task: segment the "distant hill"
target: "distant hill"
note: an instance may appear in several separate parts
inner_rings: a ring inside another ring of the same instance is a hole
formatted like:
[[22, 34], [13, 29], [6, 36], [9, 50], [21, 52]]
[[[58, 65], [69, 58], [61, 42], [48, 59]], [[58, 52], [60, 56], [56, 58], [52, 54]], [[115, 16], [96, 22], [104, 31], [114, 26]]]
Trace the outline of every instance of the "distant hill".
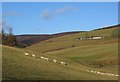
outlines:
[[33, 44], [50, 38], [52, 37], [49, 35], [16, 35], [16, 37], [17, 41], [28, 46], [32, 45]]
[[[16, 35], [17, 41], [21, 44], [25, 45], [26, 46], [30, 46], [36, 43], [47, 40], [53, 38], [67, 35], [75, 34], [83, 32], [86, 32], [84, 31], [74, 31], [72, 32], [65, 32], [53, 34], [28, 34], [20, 35]], [[119, 27], [120, 25], [113, 25], [115, 26], [102, 27], [103, 28], [93, 29], [96, 30], [109, 29]]]
[[36, 43], [46, 40], [50, 39], [51, 38], [63, 36], [67, 35], [74, 34], [82, 32], [85, 32], [83, 31], [74, 31], [72, 32], [66, 32], [53, 34], [30, 34], [20, 35], [16, 35], [16, 38], [18, 42], [23, 44], [27, 46], [29, 46]]
[[119, 27], [120, 27], [120, 24], [112, 26], [110, 26], [101, 28], [95, 29], [93, 30], [97, 30], [108, 29]]

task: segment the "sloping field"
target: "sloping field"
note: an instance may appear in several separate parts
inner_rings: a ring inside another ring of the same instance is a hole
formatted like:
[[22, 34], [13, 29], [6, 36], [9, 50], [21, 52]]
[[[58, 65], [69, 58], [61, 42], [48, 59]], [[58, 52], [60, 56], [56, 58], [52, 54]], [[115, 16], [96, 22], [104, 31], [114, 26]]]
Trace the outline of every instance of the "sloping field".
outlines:
[[[118, 74], [118, 40], [114, 38], [111, 38], [111, 35], [114, 29], [117, 29], [115, 28], [110, 28], [112, 29], [108, 29], [92, 31], [88, 32], [88, 35], [91, 36], [101, 36], [105, 37], [104, 39], [96, 40], [77, 40], [76, 38], [84, 37], [86, 35], [85, 33], [81, 33], [70, 35], [60, 37], [47, 40], [36, 44], [31, 46], [24, 49], [19, 49], [11, 47], [5, 46], [3, 46], [3, 79], [18, 79], [16, 80], [23, 79], [29, 79], [34, 80], [32, 79], [41, 80], [67, 80], [113, 80], [117, 80], [118, 78], [117, 76], [103, 75], [88, 72], [88, 70], [99, 71], [105, 73]], [[58, 63], [59, 62], [64, 61], [68, 63], [68, 65], [64, 65], [53, 62], [42, 60], [44, 59], [40, 59], [41, 56], [47, 57], [51, 60], [56, 59]], [[30, 54], [35, 54], [35, 57], [27, 56], [25, 56], [24, 52], [28, 52]]]
[[117, 77], [113, 76], [101, 75], [88, 72], [86, 70], [90, 68], [83, 65], [76, 63], [72, 63], [67, 65], [67, 66], [59, 64], [57, 64], [53, 62], [51, 62], [36, 58], [37, 57], [33, 58], [35, 57], [26, 56], [24, 55], [24, 51], [23, 51], [20, 49], [18, 49], [6, 46], [3, 46], [3, 80], [13, 79], [14, 80], [23, 80], [21, 79], [28, 80], [49, 80], [47, 79], [54, 80], [64, 80], [71, 79], [88, 80], [86, 79], [92, 80], [111, 79], [117, 79]]
[[75, 39], [77, 38], [84, 37], [86, 34], [85, 32], [71, 35], [68, 35], [56, 38], [51, 39], [38, 43], [27, 48], [25, 49], [31, 49], [33, 51], [40, 52], [44, 52], [42, 53], [52, 51], [59, 49], [58, 50], [62, 49], [69, 48], [76, 46], [80, 46], [91, 45], [95, 45], [108, 44], [112, 43], [117, 42], [117, 40], [111, 39], [112, 32], [116, 29], [118, 28], [110, 28], [112, 29], [107, 29], [101, 30], [91, 31], [87, 32], [88, 37], [89, 36], [100, 36], [105, 37], [104, 39], [100, 40], [80, 40], [82, 41]]
[[[55, 46], [55, 50], [53, 47], [49, 45], [48, 48], [47, 47], [47, 43], [42, 49], [41, 47], [37, 49], [45, 50], [44, 49], [46, 50], [46, 52], [44, 51], [44, 53], [40, 53], [42, 51], [38, 50], [40, 51], [34, 51], [37, 52], [36, 55], [37, 56], [39, 57], [40, 56], [39, 53], [42, 54], [43, 56], [48, 57], [52, 59], [57, 59], [59, 61], [65, 61], [69, 63], [67, 64], [72, 66], [72, 63], [74, 68], [74, 63], [78, 63], [78, 65], [83, 65], [87, 67], [92, 70], [97, 70], [105, 72], [111, 72], [117, 74], [118, 72], [118, 46], [117, 39], [113, 40], [114, 39], [108, 40], [92, 41], [88, 41], [82, 42], [84, 43], [80, 45], [82, 46], [69, 47], [64, 49], [57, 50]], [[49, 49], [54, 49], [51, 51], [47, 49]], [[68, 45], [67, 42], [66, 44]], [[57, 47], [58, 49], [58, 44]], [[85, 44], [86, 43], [88, 44]], [[97, 44], [94, 44], [95, 43]]]

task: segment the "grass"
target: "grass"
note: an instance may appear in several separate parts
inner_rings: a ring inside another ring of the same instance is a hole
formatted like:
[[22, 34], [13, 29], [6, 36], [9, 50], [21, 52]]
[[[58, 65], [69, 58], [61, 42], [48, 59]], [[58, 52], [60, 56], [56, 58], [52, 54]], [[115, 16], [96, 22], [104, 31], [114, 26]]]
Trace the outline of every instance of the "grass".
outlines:
[[90, 73], [85, 71], [86, 69], [90, 69], [90, 68], [83, 65], [81, 65], [77, 63], [71, 63], [67, 66], [62, 65], [53, 63], [54, 62], [49, 62], [39, 59], [25, 56], [23, 52], [19, 49], [9, 47], [5, 46], [3, 46], [3, 80], [5, 79], [22, 80], [22, 79], [27, 80], [25, 79], [34, 80], [50, 80], [48, 79], [53, 80], [67, 80], [69, 79], [74, 80], [76, 79], [81, 80], [85, 80], [89, 79], [93, 80], [97, 79], [95, 80], [102, 79], [106, 80], [109, 79], [117, 79], [117, 77], [107, 76], [103, 76]]
[[[3, 46], [3, 79], [15, 79], [19, 80], [22, 79], [27, 80], [25, 79], [34, 80], [115, 80], [119, 79], [117, 77], [109, 76], [104, 76], [92, 73], [87, 72], [86, 70], [96, 70], [100, 71], [113, 73], [117, 74], [118, 72], [118, 52], [117, 54], [118, 49], [117, 45], [118, 45], [117, 39], [115, 39], [111, 38], [111, 34], [114, 29], [113, 27], [112, 29], [108, 29], [93, 31], [88, 32], [90, 36], [94, 35], [98, 36], [104, 36], [105, 38], [106, 39], [98, 40], [81, 40], [83, 41], [76, 40], [76, 38], [85, 36], [84, 35], [84, 33], [81, 33], [59, 37], [51, 39], [50, 40], [52, 41], [47, 40], [31, 46], [24, 49], [19, 49], [11, 47], [5, 46]], [[53, 62], [49, 62], [39, 59], [40, 55], [41, 56], [49, 57], [51, 59], [57, 59], [60, 63], [60, 61], [64, 61], [68, 62], [68, 65], [67, 66], [59, 64], [57, 64]], [[36, 58], [31, 57], [27, 56], [24, 55], [24, 52], [28, 51], [31, 55], [33, 52], [36, 56]], [[104, 66], [101, 68], [95, 68], [100, 65], [98, 64], [102, 64]]]

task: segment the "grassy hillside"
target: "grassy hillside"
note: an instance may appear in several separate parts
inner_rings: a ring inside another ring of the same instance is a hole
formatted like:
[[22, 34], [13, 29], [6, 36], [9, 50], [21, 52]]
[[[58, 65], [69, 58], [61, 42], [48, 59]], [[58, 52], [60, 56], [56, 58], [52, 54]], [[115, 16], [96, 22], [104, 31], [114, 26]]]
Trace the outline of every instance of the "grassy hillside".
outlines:
[[[75, 38], [84, 37], [85, 35], [85, 33], [82, 33], [70, 35], [65, 36], [51, 39], [34, 45], [27, 48], [24, 50], [31, 50], [35, 52], [38, 57], [39, 57], [39, 54], [41, 54], [47, 57], [51, 58], [55, 58], [60, 61], [67, 61], [72, 67], [72, 63], [74, 68], [74, 63], [76, 63], [78, 64], [78, 68], [80, 68], [79, 65], [83, 65], [89, 69], [97, 70], [105, 72], [109, 72], [118, 73], [118, 39], [116, 38], [112, 38], [112, 34], [115, 29], [119, 29], [117, 28], [112, 28], [108, 29], [96, 30], [87, 32], [89, 36], [102, 36], [106, 38], [99, 40], [78, 40]], [[100, 65], [104, 66], [100, 68], [99, 67]]]
[[12, 48], [14, 47], [3, 46], [3, 80], [11, 79], [14, 80], [23, 80], [21, 79], [27, 80], [31, 80], [29, 79], [34, 80], [49, 80], [47, 79], [54, 80], [61, 80], [74, 79], [85, 80], [87, 79], [96, 80], [94, 79], [98, 80], [98, 79], [100, 80], [107, 79], [105, 80], [110, 79], [117, 79], [117, 77], [109, 76], [104, 75], [104, 76], [97, 74], [86, 72], [86, 69], [89, 69], [89, 67], [87, 67], [81, 64], [76, 63], [72, 63], [68, 65], [67, 66], [58, 64], [51, 62], [50, 62], [36, 58], [30, 57], [31, 56], [26, 56], [24, 55], [24, 51], [23, 51], [20, 49]]
[[28, 34], [24, 35], [26, 34], [22, 35], [16, 35], [16, 38], [18, 42], [27, 46], [29, 46], [42, 41], [47, 40], [51, 38], [63, 36], [68, 35], [80, 33], [85, 31], [74, 31], [72, 32], [67, 32], [52, 34], [37, 34], [39, 35], [35, 34], [36, 35], [32, 34], [34, 35], [30, 34]]
[[83, 37], [87, 34], [84, 32], [85, 33], [81, 33], [70, 35], [68, 35], [64, 36], [51, 39], [38, 43], [27, 48], [25, 49], [32, 49], [33, 51], [40, 52], [48, 52], [50, 51], [63, 49], [75, 47], [85, 45], [83, 46], [88, 45], [95, 45], [108, 44], [115, 43], [117, 42], [117, 38], [116, 40], [112, 38], [111, 37], [113, 30], [118, 29], [116, 28], [112, 28], [110, 29], [106, 29], [102, 30], [90, 31], [86, 33], [90, 36], [101, 36], [105, 37], [104, 39], [100, 40], [82, 40], [82, 41], [75, 39], [78, 38]]
[[[116, 80], [119, 78], [115, 76], [101, 75], [97, 74], [88, 72], [85, 70], [91, 70], [98, 71], [106, 73], [111, 73], [118, 74], [118, 39], [116, 38], [112, 38], [111, 35], [113, 31], [114, 30], [118, 28], [109, 28], [111, 29], [96, 30], [87, 32], [89, 36], [101, 36], [105, 37], [104, 39], [96, 40], [77, 40], [76, 38], [84, 37], [86, 35], [85, 33], [81, 33], [63, 36], [50, 39], [33, 45], [24, 49], [19, 49], [11, 47], [5, 46], [3, 46], [3, 79], [24, 79], [49, 80], [47, 79], [54, 80], [80, 80]], [[40, 56], [44, 56], [47, 57], [52, 60], [55, 59], [59, 62], [62, 61], [64, 61], [68, 63], [68, 65], [57, 64], [57, 63], [47, 61], [40, 59]], [[35, 55], [35, 59], [34, 57], [26, 56], [25, 57], [24, 52], [29, 52], [30, 54], [34, 53]]]

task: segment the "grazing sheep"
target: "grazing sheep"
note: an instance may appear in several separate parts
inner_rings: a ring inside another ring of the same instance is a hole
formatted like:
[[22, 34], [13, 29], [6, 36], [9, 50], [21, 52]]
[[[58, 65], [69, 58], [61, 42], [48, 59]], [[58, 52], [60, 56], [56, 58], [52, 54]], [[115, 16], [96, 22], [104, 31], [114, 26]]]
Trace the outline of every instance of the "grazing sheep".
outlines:
[[115, 74], [111, 74], [109, 75], [115, 76]]
[[65, 62], [59, 62], [62, 64], [67, 65], [67, 63]]
[[102, 75], [106, 75], [104, 73], [100, 73]]
[[30, 55], [28, 54], [30, 53], [25, 53], [26, 56]]
[[57, 60], [55, 59], [54, 58], [53, 62], [57, 63]]
[[90, 70], [92, 71], [87, 70], [86, 71], [99, 74], [104, 75], [109, 75], [118, 77], [120, 75], [116, 75], [111, 73], [105, 73], [97, 71]]
[[91, 72], [95, 72], [93, 71], [91, 70]]
[[98, 74], [101, 74], [99, 73], [101, 72], [97, 71]]
[[44, 59], [46, 58], [42, 56], [39, 58]]
[[115, 75], [117, 77], [120, 75]]
[[47, 61], [48, 61], [48, 58], [43, 58]]
[[35, 55], [33, 54], [30, 56], [35, 57]]
[[94, 71], [94, 73], [97, 73], [97, 71]]
[[85, 71], [89, 72], [91, 71], [87, 70]]

